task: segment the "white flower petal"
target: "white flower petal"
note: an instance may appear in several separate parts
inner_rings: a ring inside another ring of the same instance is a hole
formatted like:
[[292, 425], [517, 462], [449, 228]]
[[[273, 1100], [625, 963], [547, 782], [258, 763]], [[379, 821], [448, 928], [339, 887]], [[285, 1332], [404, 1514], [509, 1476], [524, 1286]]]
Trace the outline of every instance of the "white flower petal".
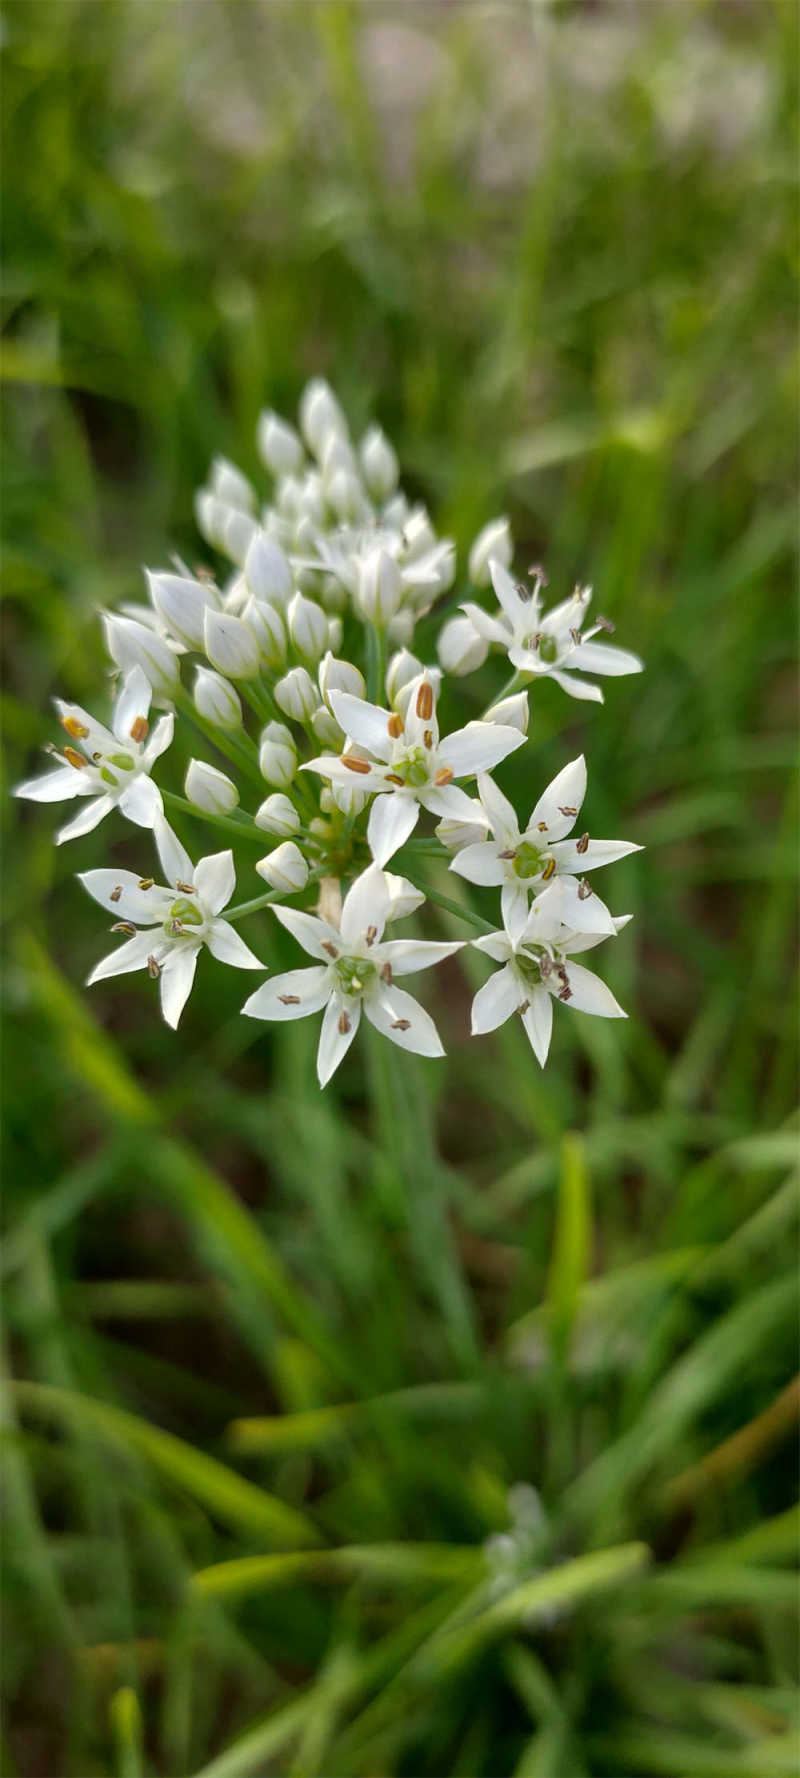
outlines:
[[572, 996], [564, 1003], [574, 1010], [608, 1018], [626, 1018], [627, 1015], [617, 1002], [607, 985], [597, 976], [582, 966], [570, 963], [566, 967], [567, 979]]
[[470, 602], [466, 602], [459, 607], [463, 613], [469, 617], [478, 633], [489, 643], [498, 643], [506, 648], [510, 639], [508, 629], [503, 621], [495, 617], [490, 616], [479, 606]]
[[377, 864], [372, 864], [365, 869], [351, 886], [343, 903], [340, 922], [341, 940], [348, 946], [357, 946], [369, 928], [374, 928], [374, 940], [380, 941], [389, 912], [391, 899], [391, 890], [384, 874]]
[[140, 665], [134, 665], [125, 676], [115, 704], [112, 722], [113, 732], [118, 742], [127, 743], [131, 738], [131, 728], [138, 717], [147, 718], [149, 712], [152, 695], [151, 687]]
[[334, 995], [327, 1005], [321, 1028], [317, 1057], [317, 1072], [320, 1086], [324, 1088], [344, 1057], [357, 1032], [361, 1015], [361, 1004], [359, 1000]]
[[305, 771], [315, 771], [333, 783], [368, 794], [385, 788], [385, 779], [382, 771], [371, 766], [368, 771], [354, 771], [346, 765], [341, 757], [333, 755], [326, 755], [316, 757], [304, 763], [301, 769]]
[[563, 887], [560, 881], [556, 880], [535, 897], [528, 911], [522, 934], [523, 942], [551, 942], [560, 938], [563, 922]]
[[549, 992], [542, 987], [537, 987], [532, 992], [529, 1005], [522, 1016], [522, 1021], [535, 1055], [541, 1066], [544, 1067], [549, 1050], [552, 1029], [553, 1011], [552, 998]]
[[381, 958], [389, 963], [394, 976], [405, 976], [435, 965], [462, 949], [465, 941], [447, 942], [406, 940], [391, 940], [381, 946]]
[[493, 587], [499, 603], [505, 612], [515, 632], [532, 624], [535, 628], [535, 607], [532, 599], [523, 599], [513, 579], [501, 562], [495, 558], [490, 561], [490, 571]]
[[520, 839], [520, 830], [514, 808], [489, 775], [482, 773], [479, 777], [477, 787], [481, 802], [489, 821], [493, 833], [505, 850], [510, 844], [517, 845]]
[[193, 984], [200, 946], [187, 944], [172, 948], [162, 964], [159, 983], [162, 1014], [167, 1024], [176, 1030]]
[[525, 737], [516, 729], [495, 723], [473, 722], [444, 738], [438, 749], [438, 764], [452, 769], [456, 777], [468, 777], [489, 771], [525, 742]]
[[331, 691], [329, 701], [337, 721], [346, 735], [381, 761], [388, 762], [392, 751], [392, 740], [388, 728], [391, 713], [346, 692]]
[[143, 932], [130, 939], [98, 963], [87, 978], [87, 985], [92, 985], [100, 980], [135, 971], [145, 966], [154, 944], [154, 935], [149, 932]]
[[497, 886], [504, 882], [506, 874], [504, 864], [499, 855], [500, 847], [499, 842], [485, 840], [468, 845], [455, 855], [450, 864], [450, 869], [476, 885], [489, 886]]
[[507, 935], [504, 931], [496, 931], [471, 941], [472, 947], [489, 956], [495, 961], [506, 962], [512, 954], [512, 948]]
[[495, 1030], [517, 1011], [522, 999], [518, 980], [509, 963], [493, 974], [477, 993], [472, 1003], [471, 1026], [472, 1035], [483, 1035]]
[[138, 826], [152, 828], [156, 820], [163, 811], [163, 804], [161, 794], [154, 782], [145, 775], [138, 775], [122, 790], [117, 799], [117, 806], [123, 815]]
[[77, 815], [64, 827], [58, 831], [55, 837], [55, 844], [60, 845], [76, 837], [80, 837], [93, 830], [115, 806], [115, 799], [110, 795], [104, 794], [89, 802], [85, 803]]
[[602, 691], [593, 682], [582, 679], [574, 674], [554, 669], [549, 676], [569, 695], [577, 700], [592, 701], [603, 703], [604, 699]]
[[78, 879], [93, 899], [118, 919], [145, 925], [160, 924], [165, 918], [174, 899], [173, 891], [154, 884], [146, 890], [139, 887], [141, 879], [129, 871], [102, 868], [78, 874]]
[[577, 878], [566, 878], [562, 884], [562, 918], [564, 923], [578, 933], [596, 933], [608, 936], [615, 935], [616, 930], [613, 918], [608, 908], [594, 892], [581, 898]]
[[233, 967], [264, 970], [265, 966], [249, 948], [231, 923], [222, 919], [215, 919], [212, 924], [205, 939], [206, 946], [214, 958]]
[[55, 706], [63, 727], [69, 722], [86, 731], [84, 735], [77, 734], [74, 742], [90, 759], [96, 753], [108, 754], [119, 750], [115, 736], [109, 728], [99, 722], [80, 706], [55, 698]]
[[596, 869], [642, 850], [641, 846], [632, 843], [590, 839], [582, 851], [577, 850], [581, 841], [568, 840], [560, 841], [552, 845], [552, 852], [556, 858], [559, 872], [582, 875], [588, 870]]
[[22, 782], [13, 791], [14, 796], [43, 803], [70, 800], [78, 796], [96, 794], [96, 784], [80, 768], [64, 765], [43, 773], [39, 776]]
[[331, 988], [329, 968], [320, 966], [300, 969], [284, 973], [267, 981], [248, 998], [241, 1011], [248, 1016], [273, 1021], [286, 1021], [301, 1018], [319, 1011], [329, 999]]
[[585, 641], [577, 645], [570, 654], [568, 662], [584, 671], [611, 676], [618, 676], [641, 672], [643, 668], [643, 661], [632, 652], [605, 644], [592, 641]]
[[377, 796], [371, 806], [367, 830], [367, 839], [373, 858], [378, 865], [383, 866], [406, 841], [416, 826], [419, 816], [419, 803], [411, 794], [394, 792]]
[[330, 960], [330, 953], [325, 950], [326, 945], [332, 945], [337, 953], [341, 951], [342, 943], [340, 932], [327, 922], [310, 913], [282, 905], [273, 905], [272, 910], [280, 922], [295, 938], [307, 954], [323, 961]]
[[230, 902], [235, 888], [236, 878], [232, 851], [228, 849], [205, 857], [199, 861], [194, 871], [193, 883], [206, 909], [213, 915], [219, 914]]
[[441, 1056], [444, 1052], [437, 1030], [430, 1016], [409, 993], [393, 987], [379, 989], [364, 999], [364, 1011], [373, 1026], [402, 1048], [424, 1056]]
[[564, 767], [551, 782], [540, 797], [532, 812], [527, 829], [533, 842], [541, 824], [545, 825], [547, 841], [557, 840], [569, 833], [581, 809], [585, 797], [587, 777], [584, 755], [580, 755]]
[[528, 917], [529, 907], [528, 894], [522, 882], [512, 876], [504, 880], [501, 898], [501, 912], [505, 929], [512, 944], [515, 948], [520, 943]]
[[175, 887], [179, 881], [193, 883], [194, 867], [187, 853], [163, 815], [158, 817], [154, 825], [154, 836], [159, 858], [168, 883]]
[[174, 716], [171, 712], [162, 716], [155, 725], [144, 750], [143, 757], [144, 763], [149, 769], [154, 763], [169, 747], [172, 741], [174, 732]]

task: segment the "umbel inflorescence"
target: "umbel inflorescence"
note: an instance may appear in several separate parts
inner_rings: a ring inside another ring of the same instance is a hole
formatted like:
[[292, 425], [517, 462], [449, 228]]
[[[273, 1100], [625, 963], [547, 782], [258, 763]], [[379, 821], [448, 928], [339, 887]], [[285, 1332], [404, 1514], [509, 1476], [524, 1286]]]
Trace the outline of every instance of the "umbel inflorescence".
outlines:
[[[149, 602], [103, 614], [105, 638], [118, 680], [109, 727], [73, 704], [56, 702], [65, 738], [49, 770], [16, 789], [25, 798], [78, 804], [56, 843], [83, 836], [115, 811], [153, 834], [158, 863], [142, 854], [143, 876], [111, 867], [87, 872], [79, 879], [112, 919], [121, 943], [93, 969], [91, 981], [144, 968], [158, 985], [164, 1019], [176, 1028], [203, 948], [220, 964], [253, 970], [266, 968], [240, 936], [237, 923], [268, 903], [307, 956], [302, 966], [263, 982], [242, 1007], [254, 1019], [283, 1020], [322, 1014], [317, 1073], [324, 1086], [353, 1042], [362, 1014], [394, 1044], [430, 1057], [443, 1052], [433, 1019], [398, 982], [451, 956], [463, 945], [394, 937], [395, 925], [422, 906], [427, 892], [410, 880], [415, 864], [438, 854], [462, 880], [500, 890], [497, 930], [465, 906], [464, 924], [483, 933], [470, 941], [498, 966], [473, 999], [472, 1034], [487, 1033], [518, 1012], [539, 1063], [548, 1055], [554, 1001], [603, 1017], [625, 1016], [602, 979], [574, 960], [625, 925], [599, 898], [587, 874], [639, 848], [589, 836], [580, 818], [587, 785], [584, 758], [575, 759], [518, 815], [490, 774], [527, 741], [530, 687], [546, 680], [573, 698], [603, 701], [597, 677], [640, 671], [639, 658], [596, 638], [613, 627], [603, 618], [587, 623], [591, 594], [585, 586], [547, 610], [542, 570], [514, 579], [509, 524], [503, 517], [484, 527], [469, 553], [469, 579], [491, 602], [466, 601], [439, 629], [437, 665], [427, 665], [412, 652], [416, 625], [454, 584], [455, 546], [435, 534], [427, 511], [400, 491], [395, 450], [376, 426], [356, 446], [332, 389], [317, 378], [302, 393], [298, 430], [270, 411], [260, 417], [257, 447], [273, 479], [272, 501], [260, 508], [249, 480], [221, 457], [195, 500], [198, 528], [226, 569], [146, 571]], [[483, 665], [490, 651], [507, 656], [513, 673], [478, 719], [443, 734], [437, 714], [443, 675], [465, 676]], [[229, 835], [230, 847], [193, 863], [173, 829], [179, 811], [189, 812]], [[179, 797], [160, 782], [176, 719], [189, 725], [199, 747]], [[237, 871], [250, 867], [253, 840], [267, 848], [255, 867], [268, 891], [232, 907]], [[402, 847], [406, 876], [386, 869]], [[422, 817], [429, 837], [412, 839]], [[226, 769], [201, 756], [212, 748]], [[151, 703], [165, 711], [151, 727]]]

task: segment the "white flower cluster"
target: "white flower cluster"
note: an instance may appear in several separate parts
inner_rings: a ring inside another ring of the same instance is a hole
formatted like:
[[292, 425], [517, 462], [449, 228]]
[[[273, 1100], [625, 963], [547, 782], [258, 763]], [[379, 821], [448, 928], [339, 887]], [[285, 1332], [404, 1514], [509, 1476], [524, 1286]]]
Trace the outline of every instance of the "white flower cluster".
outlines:
[[[587, 792], [584, 758], [570, 762], [538, 798], [525, 825], [489, 774], [527, 740], [529, 687], [547, 677], [573, 697], [603, 700], [593, 676], [640, 671], [636, 656], [593, 639], [608, 621], [583, 629], [591, 591], [582, 587], [549, 612], [542, 607], [545, 574], [536, 567], [521, 584], [511, 577], [512, 541], [507, 519], [491, 521], [468, 554], [470, 581], [496, 593], [496, 610], [468, 601], [438, 631], [438, 665], [427, 665], [411, 651], [416, 626], [454, 582], [455, 546], [436, 536], [426, 510], [399, 490], [396, 452], [375, 425], [356, 446], [332, 389], [317, 378], [302, 393], [298, 429], [272, 412], [261, 414], [258, 450], [274, 481], [272, 501], [260, 509], [251, 483], [234, 465], [218, 457], [195, 503], [199, 530], [227, 567], [146, 571], [149, 602], [103, 614], [107, 647], [120, 680], [109, 728], [75, 704], [55, 704], [66, 738], [51, 770], [18, 786], [17, 795], [39, 801], [82, 800], [79, 812], [57, 835], [57, 844], [88, 832], [114, 810], [153, 833], [164, 883], [110, 867], [80, 877], [90, 894], [113, 914], [125, 941], [94, 969], [90, 981], [143, 968], [159, 983], [163, 1017], [177, 1027], [203, 946], [222, 964], [264, 968], [236, 931], [235, 922], [280, 897], [303, 896], [317, 911], [275, 904], [274, 913], [314, 963], [270, 979], [246, 1000], [245, 1014], [281, 1021], [323, 1012], [317, 1071], [324, 1086], [355, 1037], [361, 1015], [395, 1044], [429, 1057], [443, 1053], [436, 1026], [396, 980], [450, 957], [462, 944], [385, 938], [387, 928], [431, 899], [462, 910], [465, 922], [483, 933], [471, 942], [500, 966], [474, 997], [472, 1034], [486, 1033], [517, 1012], [540, 1064], [549, 1052], [553, 999], [601, 1017], [625, 1016], [603, 981], [572, 959], [619, 931], [629, 916], [614, 916], [594, 892], [585, 874], [639, 849], [627, 843], [572, 836]], [[481, 718], [442, 735], [437, 712], [444, 674], [462, 676], [483, 665], [491, 647], [503, 651], [515, 671]], [[501, 889], [499, 928], [414, 877], [436, 855], [467, 883]], [[219, 760], [191, 758], [181, 795], [157, 786], [151, 773], [172, 740], [176, 717]], [[187, 813], [225, 831], [233, 845], [193, 865], [170, 824]], [[276, 842], [254, 866], [268, 890], [230, 908], [243, 850], [267, 836]], [[411, 839], [423, 812], [435, 823], [435, 837]], [[182, 680], [186, 656], [195, 656], [191, 694]], [[385, 869], [402, 847], [404, 877]], [[167, 711], [150, 727], [153, 701]]]

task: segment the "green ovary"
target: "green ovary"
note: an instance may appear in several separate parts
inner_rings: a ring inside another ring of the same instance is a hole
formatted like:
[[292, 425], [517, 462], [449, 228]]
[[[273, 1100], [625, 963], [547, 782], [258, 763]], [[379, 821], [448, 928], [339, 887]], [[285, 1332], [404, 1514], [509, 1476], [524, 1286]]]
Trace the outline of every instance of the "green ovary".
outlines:
[[392, 771], [408, 785], [415, 788], [420, 788], [429, 782], [429, 760], [423, 748], [416, 748], [392, 762]]
[[552, 636], [542, 635], [539, 642], [538, 652], [541, 660], [550, 665], [556, 661], [558, 653], [558, 648], [555, 640]]
[[523, 842], [517, 850], [513, 863], [514, 874], [522, 880], [528, 880], [540, 874], [547, 863], [547, 855], [543, 855], [532, 845], [528, 842]]
[[364, 958], [341, 957], [336, 961], [335, 969], [339, 979], [341, 991], [349, 995], [359, 995], [375, 975], [375, 966]]
[[196, 904], [184, 898], [179, 898], [170, 906], [169, 921], [177, 921], [183, 926], [197, 927], [203, 925], [203, 917]]

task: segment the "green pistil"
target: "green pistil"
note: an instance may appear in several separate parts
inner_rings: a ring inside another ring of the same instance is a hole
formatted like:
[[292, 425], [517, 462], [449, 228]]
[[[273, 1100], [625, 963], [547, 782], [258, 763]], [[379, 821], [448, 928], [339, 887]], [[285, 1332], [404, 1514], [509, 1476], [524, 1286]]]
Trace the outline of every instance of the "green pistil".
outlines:
[[335, 969], [340, 981], [342, 991], [346, 994], [355, 996], [360, 994], [375, 975], [375, 966], [364, 958], [341, 957], [336, 960]]
[[197, 927], [203, 925], [203, 917], [196, 904], [185, 898], [179, 898], [170, 906], [169, 917], [170, 921], [177, 921], [183, 926], [188, 925]]
[[108, 764], [122, 771], [129, 771], [134, 769], [135, 762], [132, 756], [126, 753], [117, 753], [113, 755], [106, 756]]
[[529, 987], [538, 987], [541, 983], [542, 979], [538, 956], [526, 951], [519, 951], [516, 956], [515, 961], [517, 969]]
[[528, 842], [523, 842], [517, 850], [513, 863], [514, 874], [524, 881], [535, 877], [541, 873], [547, 861], [545, 856], [540, 853], [535, 847]]
[[399, 759], [393, 761], [391, 769], [406, 784], [415, 788], [420, 788], [429, 782], [429, 760], [423, 748], [415, 748]]
[[558, 653], [557, 643], [553, 637], [548, 635], [541, 635], [538, 650], [540, 658], [547, 664], [551, 664], [556, 661]]

